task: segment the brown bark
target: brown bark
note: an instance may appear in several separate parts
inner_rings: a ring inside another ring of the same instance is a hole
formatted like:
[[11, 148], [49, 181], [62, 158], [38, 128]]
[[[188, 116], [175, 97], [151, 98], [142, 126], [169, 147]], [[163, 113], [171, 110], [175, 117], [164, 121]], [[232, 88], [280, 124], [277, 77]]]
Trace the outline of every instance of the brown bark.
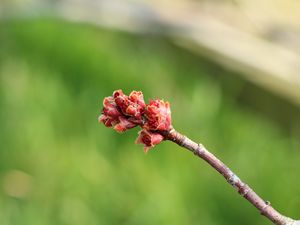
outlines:
[[172, 141], [192, 152], [196, 155], [204, 160], [208, 163], [224, 177], [230, 185], [234, 187], [238, 192], [242, 196], [250, 202], [254, 206], [260, 211], [260, 213], [272, 221], [275, 225], [300, 225], [300, 221], [296, 221], [292, 219], [281, 214], [271, 206], [269, 202], [265, 201], [252, 189], [245, 183], [234, 173], [221, 161], [217, 157], [211, 153], [201, 144], [196, 143], [190, 139], [176, 131], [173, 129], [168, 132], [163, 133], [165, 139]]

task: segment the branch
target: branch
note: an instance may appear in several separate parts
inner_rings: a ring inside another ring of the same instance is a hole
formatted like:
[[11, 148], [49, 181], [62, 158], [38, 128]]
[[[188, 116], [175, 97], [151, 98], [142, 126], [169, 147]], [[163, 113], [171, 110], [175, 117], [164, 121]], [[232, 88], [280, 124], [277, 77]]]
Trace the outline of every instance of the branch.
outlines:
[[260, 211], [260, 213], [269, 219], [275, 224], [280, 225], [300, 225], [300, 220], [296, 221], [281, 214], [272, 207], [269, 202], [265, 201], [252, 190], [248, 185], [241, 181], [239, 177], [232, 172], [227, 166], [205, 148], [202, 144], [198, 144], [173, 129], [172, 125], [170, 105], [169, 103], [159, 99], [151, 100], [149, 104], [145, 104], [142, 92], [138, 91], [132, 91], [129, 96], [125, 95], [121, 90], [116, 90], [112, 96], [104, 98], [102, 112], [99, 118], [99, 122], [104, 124], [107, 127], [112, 127], [118, 132], [122, 133], [129, 129], [139, 126], [142, 128], [136, 141], [136, 143], [144, 144], [144, 151], [147, 152], [156, 145], [165, 140], [170, 140], [192, 152], [196, 155], [203, 159], [222, 175], [239, 193]]
[[174, 129], [171, 129], [170, 131], [162, 133], [166, 140], [169, 140], [190, 151], [207, 162], [209, 164], [223, 176], [229, 184], [237, 190], [239, 194], [247, 200], [260, 211], [260, 213], [277, 225], [300, 225], [300, 220], [296, 221], [279, 213], [279, 212], [272, 207], [268, 201], [264, 201], [258, 194], [245, 183], [234, 173], [221, 161], [214, 155], [210, 152], [201, 144], [196, 143], [187, 137], [181, 134]]

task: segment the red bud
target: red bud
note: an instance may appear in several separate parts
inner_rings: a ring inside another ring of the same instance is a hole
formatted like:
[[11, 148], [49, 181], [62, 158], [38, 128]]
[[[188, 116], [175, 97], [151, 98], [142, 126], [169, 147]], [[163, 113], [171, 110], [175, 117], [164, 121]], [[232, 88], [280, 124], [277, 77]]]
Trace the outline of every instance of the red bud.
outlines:
[[136, 141], [137, 144], [144, 144], [144, 151], [147, 153], [149, 150], [151, 148], [158, 144], [164, 140], [164, 137], [161, 135], [160, 134], [151, 132], [143, 129], [139, 133], [139, 135]]

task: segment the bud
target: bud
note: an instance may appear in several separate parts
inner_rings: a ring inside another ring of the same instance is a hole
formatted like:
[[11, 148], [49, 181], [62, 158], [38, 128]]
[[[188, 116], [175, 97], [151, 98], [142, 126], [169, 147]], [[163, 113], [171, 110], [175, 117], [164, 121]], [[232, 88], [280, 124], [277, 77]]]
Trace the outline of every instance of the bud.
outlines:
[[147, 130], [156, 131], [167, 131], [171, 129], [171, 114], [170, 105], [169, 103], [159, 99], [155, 99], [157, 100], [150, 100], [150, 104], [146, 106], [146, 109], [145, 113], [147, 120], [143, 128]]
[[99, 116], [98, 121], [102, 123], [107, 127], [111, 127], [119, 123], [119, 116], [121, 116], [121, 114], [118, 109], [113, 97], [109, 96], [111, 97], [108, 97], [104, 98], [103, 103], [103, 107], [102, 114]]
[[103, 123], [107, 127], [114, 127], [115, 130], [119, 132], [123, 132], [134, 127], [138, 125], [142, 126], [143, 122], [143, 116], [145, 109], [145, 104], [142, 92], [134, 91], [128, 96], [123, 93], [122, 90], [118, 90], [113, 93], [113, 96], [106, 97], [103, 102], [103, 108], [102, 113], [99, 118], [99, 122]]
[[158, 144], [164, 140], [164, 137], [158, 133], [154, 133], [144, 129], [140, 131], [139, 134], [138, 138], [136, 139], [136, 143], [139, 144], [144, 144], [144, 150], [146, 154], [149, 150], [151, 148]]

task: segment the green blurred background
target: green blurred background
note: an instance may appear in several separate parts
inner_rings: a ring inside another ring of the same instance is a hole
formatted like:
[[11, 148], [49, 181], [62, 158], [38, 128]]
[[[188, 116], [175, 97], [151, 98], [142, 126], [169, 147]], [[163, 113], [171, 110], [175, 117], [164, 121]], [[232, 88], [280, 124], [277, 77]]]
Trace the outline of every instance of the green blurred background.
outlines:
[[68, 23], [60, 19], [2, 20], [0, 26], [0, 198], [0, 225], [104, 225], [108, 224], [141, 225], [189, 224], [218, 225], [262, 225], [271, 223], [259, 215], [256, 209], [243, 199], [213, 170], [205, 163], [172, 143], [162, 143], [147, 154], [143, 154], [143, 147], [133, 144], [139, 129], [134, 129], [121, 135], [98, 124], [97, 119], [102, 107], [102, 99], [121, 87], [127, 95], [131, 90], [142, 90], [146, 99], [161, 97], [171, 102], [174, 125], [178, 130], [203, 143], [233, 169], [245, 181], [282, 213], [294, 218], [300, 218], [300, 183], [299, 176], [300, 154], [300, 125], [299, 108], [274, 95], [245, 81], [239, 76], [207, 60], [174, 46], [165, 38], [154, 35], [133, 35], [82, 24]]

